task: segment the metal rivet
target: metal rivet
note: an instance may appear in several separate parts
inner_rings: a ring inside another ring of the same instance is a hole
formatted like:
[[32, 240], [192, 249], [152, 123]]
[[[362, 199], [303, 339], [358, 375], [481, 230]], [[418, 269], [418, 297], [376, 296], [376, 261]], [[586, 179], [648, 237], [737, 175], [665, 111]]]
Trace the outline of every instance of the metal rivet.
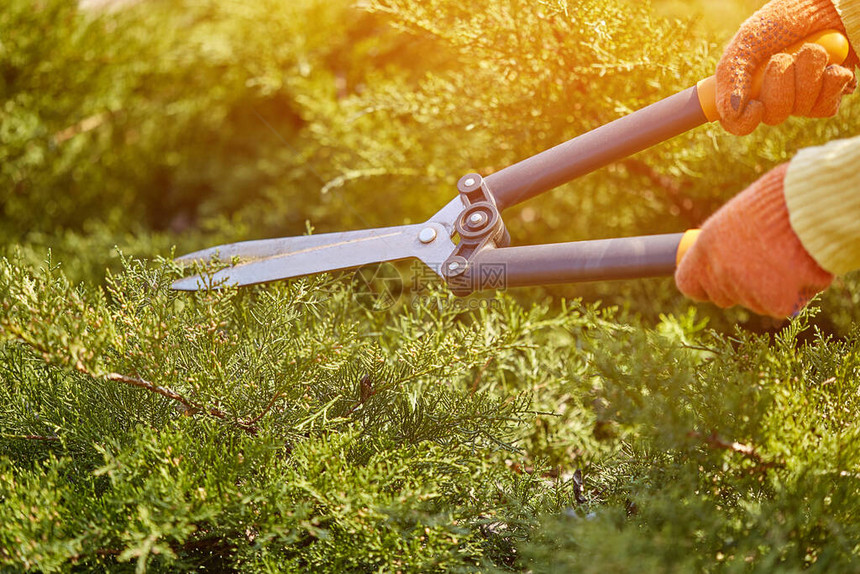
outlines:
[[435, 229], [431, 227], [426, 228], [422, 229], [419, 235], [419, 239], [422, 243], [427, 244], [432, 243], [437, 237], [437, 233]]
[[475, 179], [473, 178], [468, 178], [464, 183], [465, 186], [467, 187], [471, 187], [475, 185], [477, 183]]
[[470, 216], [470, 222], [474, 224], [478, 224], [482, 223], [485, 219], [484, 215], [480, 213], [475, 213]]
[[445, 264], [445, 270], [444, 274], [448, 279], [463, 275], [469, 269], [469, 262], [464, 258], [459, 256], [455, 256]]

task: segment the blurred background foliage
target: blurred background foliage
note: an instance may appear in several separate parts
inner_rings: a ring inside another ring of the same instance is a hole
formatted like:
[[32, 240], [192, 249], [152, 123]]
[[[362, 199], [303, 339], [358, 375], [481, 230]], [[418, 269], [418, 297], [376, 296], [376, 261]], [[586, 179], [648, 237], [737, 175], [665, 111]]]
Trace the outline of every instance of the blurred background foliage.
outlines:
[[[79, 11], [73, 0], [11, 1], [0, 17], [0, 91], [3, 95], [0, 158], [0, 243], [30, 247], [38, 260], [49, 246], [73, 278], [92, 279], [117, 262], [115, 244], [128, 253], [149, 256], [198, 248], [213, 243], [305, 233], [309, 225], [319, 232], [415, 222], [427, 217], [453, 196], [457, 177], [470, 171], [492, 172], [691, 85], [710, 73], [732, 30], [761, 2], [542, 2], [482, 0], [463, 5], [446, 0], [278, 1], [147, 1], [116, 10]], [[752, 138], [731, 138], [715, 125], [704, 127], [572, 183], [507, 213], [506, 224], [519, 244], [681, 231], [699, 224], [723, 202], [772, 167], [791, 158], [797, 149], [855, 132], [857, 114], [850, 100], [839, 118], [828, 122], [796, 120], [778, 128], [760, 128]], [[652, 316], [686, 306], [666, 280], [537, 289], [525, 296], [583, 297], [622, 304]], [[854, 302], [847, 291], [836, 289], [827, 298], [841, 329]], [[741, 312], [730, 314], [726, 325], [741, 321], [758, 330], [770, 325]]]
[[[499, 307], [465, 312], [442, 292], [432, 292], [439, 304], [369, 313], [350, 296], [349, 287], [324, 277], [243, 290], [185, 296], [167, 289], [177, 270], [163, 257], [229, 241], [420, 222], [453, 197], [457, 178], [471, 170], [487, 174], [691, 85], [711, 73], [727, 39], [761, 1], [457, 0], [145, 0], [116, 9], [80, 10], [73, 0], [6, 0], [0, 20], [0, 250], [9, 257], [0, 264], [0, 454], [0, 513], [1, 559], [41, 556], [40, 570], [61, 569], [85, 555], [89, 565], [118, 567], [109, 551], [122, 548], [121, 564], [193, 569], [222, 551], [236, 569], [363, 568], [564, 570], [707, 571], [845, 566], [856, 552], [856, 387], [859, 286], [856, 277], [843, 278], [819, 301], [824, 312], [785, 324], [684, 301], [670, 279], [526, 289], [498, 297]], [[509, 211], [505, 221], [518, 244], [682, 231], [699, 224], [722, 203], [800, 148], [858, 132], [857, 98], [848, 98], [839, 117], [829, 121], [796, 120], [738, 139], [708, 125]], [[147, 377], [218, 409], [222, 417], [181, 411], [171, 400], [119, 384], [115, 373]], [[573, 470], [585, 468], [588, 488], [577, 491]], [[257, 436], [238, 425], [261, 413]], [[328, 480], [319, 461], [344, 462]], [[20, 440], [53, 433], [45, 444]], [[564, 302], [579, 296], [597, 307]], [[220, 487], [230, 496], [206, 498]]]

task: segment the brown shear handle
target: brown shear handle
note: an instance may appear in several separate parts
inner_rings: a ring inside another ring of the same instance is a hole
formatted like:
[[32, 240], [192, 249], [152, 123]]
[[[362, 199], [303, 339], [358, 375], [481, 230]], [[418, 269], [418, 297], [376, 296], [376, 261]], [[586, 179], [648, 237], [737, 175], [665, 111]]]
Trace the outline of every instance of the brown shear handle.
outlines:
[[[719, 118], [716, 107], [716, 80], [711, 77], [686, 90], [486, 177], [484, 182], [501, 210], [524, 201], [567, 182]], [[485, 249], [475, 255], [469, 270], [451, 288], [462, 294], [485, 288], [593, 281], [672, 275], [700, 234], [699, 229], [679, 234], [623, 238], [547, 245]], [[839, 32], [830, 30], [813, 35], [787, 49], [786, 53], [794, 53], [807, 43], [816, 43], [828, 50], [831, 64], [844, 62], [850, 50], [847, 38]], [[760, 93], [763, 69], [754, 78], [753, 98]]]
[[[788, 54], [795, 54], [801, 50], [804, 45], [811, 43], [817, 44], [825, 48], [829, 56], [828, 65], [844, 63], [850, 51], [850, 44], [847, 38], [841, 32], [834, 30], [827, 30], [812, 35], [784, 50]], [[702, 109], [708, 121], [713, 122], [721, 119], [716, 104], [716, 77], [712, 76], [697, 83], [697, 91]], [[764, 77], [765, 67], [761, 67], [753, 78], [751, 93], [754, 100], [761, 92]]]
[[658, 277], [672, 275], [686, 252], [695, 242], [700, 231], [692, 230], [684, 233], [638, 237], [618, 238], [543, 245], [482, 249], [471, 258], [467, 273], [449, 280], [449, 286], [457, 295], [466, 295], [474, 291], [525, 286]]
[[[616, 161], [623, 159], [718, 118], [715, 100], [715, 80], [711, 77], [686, 90], [492, 174], [483, 179], [501, 211]], [[843, 63], [851, 49], [846, 37], [837, 31], [827, 31], [816, 34], [789, 48], [788, 52], [797, 51], [806, 43], [813, 42], [822, 45], [830, 53], [831, 63]]]

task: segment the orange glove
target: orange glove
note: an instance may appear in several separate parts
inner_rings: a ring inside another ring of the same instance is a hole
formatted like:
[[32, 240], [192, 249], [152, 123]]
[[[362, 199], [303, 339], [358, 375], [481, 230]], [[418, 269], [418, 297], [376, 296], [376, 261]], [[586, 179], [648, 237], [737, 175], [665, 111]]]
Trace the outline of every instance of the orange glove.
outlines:
[[[770, 125], [780, 124], [791, 115], [811, 117], [831, 117], [837, 113], [842, 96], [853, 92], [856, 87], [854, 68], [857, 63], [857, 57], [853, 50], [843, 66], [827, 65], [827, 54], [820, 46], [808, 45], [794, 56], [780, 53], [788, 47], [817, 32], [832, 29], [845, 33], [844, 25], [831, 0], [772, 0], [744, 23], [726, 50], [717, 68], [717, 106], [724, 129], [736, 135], [748, 135], [763, 121]], [[756, 71], [769, 60], [758, 100], [751, 100], [751, 85]]]
[[773, 170], [725, 205], [703, 225], [701, 235], [684, 257], [676, 272], [675, 279], [679, 290], [692, 299], [703, 301], [709, 300], [724, 308], [741, 305], [759, 314], [782, 318], [792, 315], [804, 307], [811, 297], [831, 285], [833, 275], [821, 268], [805, 249], [790, 225], [783, 189], [788, 163]]

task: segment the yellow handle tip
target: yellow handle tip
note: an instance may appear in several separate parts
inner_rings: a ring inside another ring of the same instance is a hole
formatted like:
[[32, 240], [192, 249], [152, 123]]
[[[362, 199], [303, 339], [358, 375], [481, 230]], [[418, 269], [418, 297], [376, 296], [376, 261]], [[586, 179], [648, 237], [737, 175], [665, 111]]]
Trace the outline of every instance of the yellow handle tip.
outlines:
[[[848, 38], [838, 30], [826, 30], [812, 35], [784, 50], [788, 54], [795, 54], [801, 50], [804, 45], [811, 43], [820, 45], [826, 50], [829, 56], [828, 65], [844, 63], [848, 57], [851, 48]], [[716, 97], [716, 78], [713, 76], [699, 82], [697, 86], [698, 98], [705, 116], [710, 123], [719, 120], [720, 116], [717, 110]], [[758, 71], [753, 79], [751, 94], [753, 99], [757, 98], [760, 93], [766, 66], [762, 66]]]
[[840, 32], [835, 30], [828, 30], [814, 35], [801, 43], [797, 50], [805, 43], [815, 43], [824, 47], [830, 57], [828, 62], [830, 65], [837, 64], [843, 64], [847, 59], [850, 52], [851, 48], [848, 38]]
[[682, 238], [676, 254], [676, 266], [680, 265], [687, 252], [691, 249], [698, 239], [701, 233], [700, 228], [686, 231]]
[[703, 112], [709, 122], [714, 122], [720, 119], [720, 115], [717, 108], [716, 97], [716, 77], [712, 76], [697, 83], [697, 92], [700, 104]]

